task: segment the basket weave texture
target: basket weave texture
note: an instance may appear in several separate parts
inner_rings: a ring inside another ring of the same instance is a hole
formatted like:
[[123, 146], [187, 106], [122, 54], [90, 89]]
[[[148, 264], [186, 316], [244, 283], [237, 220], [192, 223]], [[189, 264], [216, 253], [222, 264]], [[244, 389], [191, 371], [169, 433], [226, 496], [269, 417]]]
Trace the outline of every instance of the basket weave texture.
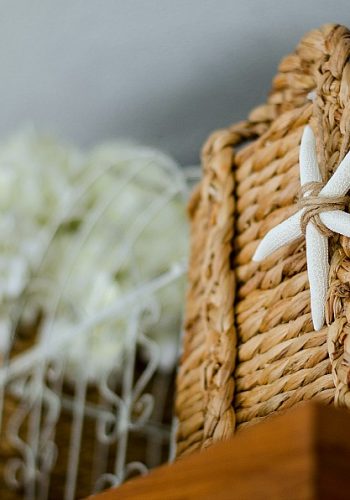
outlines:
[[[190, 201], [189, 212], [191, 223], [191, 252], [183, 350], [177, 381], [176, 413], [178, 418], [177, 455], [181, 456], [231, 436], [236, 430], [296, 404], [316, 397], [327, 404], [350, 406], [349, 384], [350, 370], [350, 239], [336, 234], [330, 238], [330, 273], [326, 312], [327, 323], [321, 331], [315, 332], [312, 325], [304, 238], [282, 248], [260, 263], [253, 262], [252, 257], [260, 241], [268, 231], [297, 211], [297, 199], [300, 188], [299, 171], [299, 149], [302, 132], [306, 124], [310, 124], [316, 136], [318, 160], [328, 179], [350, 148], [350, 32], [343, 26], [327, 25], [306, 35], [293, 53], [282, 59], [266, 104], [255, 109], [247, 120], [211, 135], [202, 151], [203, 176]], [[233, 147], [244, 144], [236, 153]]]

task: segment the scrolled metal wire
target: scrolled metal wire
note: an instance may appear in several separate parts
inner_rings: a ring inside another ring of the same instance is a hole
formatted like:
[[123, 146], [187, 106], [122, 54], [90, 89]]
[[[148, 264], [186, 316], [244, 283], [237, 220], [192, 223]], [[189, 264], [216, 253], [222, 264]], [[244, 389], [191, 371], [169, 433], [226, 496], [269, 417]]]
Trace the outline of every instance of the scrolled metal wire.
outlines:
[[[140, 282], [141, 270], [134, 266], [135, 288], [125, 291], [121, 299], [90, 317], [85, 318], [70, 331], [66, 331], [54, 339], [53, 330], [64, 291], [68, 286], [71, 273], [85, 243], [119, 192], [148, 165], [144, 164], [141, 168], [128, 172], [118, 189], [112, 189], [99, 205], [93, 209], [84, 222], [80, 239], [72, 247], [69, 262], [61, 283], [39, 277], [39, 271], [44, 264], [60, 228], [67, 221], [91, 188], [105, 173], [115, 167], [110, 165], [87, 182], [77, 190], [75, 198], [66, 206], [47, 238], [47, 243], [37, 262], [31, 281], [13, 310], [12, 342], [29, 298], [43, 289], [52, 300], [53, 305], [44, 318], [35, 343], [27, 350], [11, 358], [9, 352], [4, 354], [0, 368], [0, 391], [5, 399], [7, 395], [15, 397], [18, 404], [7, 422], [6, 438], [14, 450], [15, 455], [8, 460], [4, 470], [7, 484], [13, 489], [23, 488], [28, 500], [49, 498], [50, 476], [59, 458], [60, 451], [56, 443], [56, 431], [64, 410], [71, 416], [72, 420], [64, 489], [64, 500], [72, 500], [78, 492], [79, 463], [82, 449], [85, 418], [95, 423], [95, 442], [94, 461], [99, 464], [92, 476], [95, 490], [118, 485], [131, 475], [148, 473], [148, 464], [128, 458], [128, 446], [133, 433], [139, 432], [150, 439], [156, 432], [157, 422], [151, 421], [155, 402], [151, 383], [159, 368], [160, 346], [146, 333], [161, 319], [162, 311], [157, 295], [163, 288], [173, 283], [183, 275], [185, 268], [182, 262], [169, 267], [168, 271], [145, 282]], [[99, 398], [97, 402], [88, 400], [88, 392], [91, 384], [86, 371], [78, 380], [67, 376], [68, 368], [65, 360], [69, 338], [87, 335], [94, 328], [127, 315], [127, 340], [124, 347], [124, 355], [117, 384], [113, 372], [113, 367], [94, 383], [94, 389]], [[186, 177], [170, 163], [166, 166], [174, 175], [173, 184], [165, 187], [139, 215], [127, 229], [123, 242], [116, 257], [116, 271], [120, 268], [145, 228], [152, 222], [162, 208], [178, 195], [187, 197]], [[143, 373], [136, 373], [135, 366], [141, 351]], [[63, 385], [68, 379], [73, 389], [73, 394], [64, 392]], [[116, 453], [112, 468], [108, 462], [109, 453]], [[164, 439], [168, 439], [168, 433], [164, 426], [159, 432]], [[0, 407], [0, 419], [3, 412]]]

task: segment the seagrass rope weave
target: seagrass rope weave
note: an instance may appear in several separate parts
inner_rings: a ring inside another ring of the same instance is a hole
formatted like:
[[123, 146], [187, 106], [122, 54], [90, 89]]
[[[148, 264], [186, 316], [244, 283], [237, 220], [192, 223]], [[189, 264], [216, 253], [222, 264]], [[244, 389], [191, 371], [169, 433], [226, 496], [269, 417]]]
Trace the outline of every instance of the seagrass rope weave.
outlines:
[[[191, 223], [191, 250], [183, 352], [177, 380], [176, 412], [179, 421], [176, 454], [180, 456], [210, 445], [214, 441], [230, 437], [235, 430], [303, 401], [316, 397], [326, 403], [349, 406], [350, 325], [350, 239], [336, 235], [330, 238], [330, 279], [326, 311], [327, 325], [319, 333], [312, 330], [304, 238], [277, 251], [261, 263], [252, 262], [252, 257], [259, 242], [270, 229], [297, 211], [297, 196], [300, 188], [298, 159], [300, 139], [305, 125], [309, 123], [316, 135], [319, 162], [328, 179], [349, 149], [350, 127], [350, 32], [343, 26], [327, 25], [306, 35], [293, 53], [282, 60], [267, 103], [254, 110], [247, 121], [212, 134], [202, 151], [203, 178], [192, 197], [189, 208]], [[248, 140], [247, 144], [235, 154], [233, 147]], [[313, 102], [309, 97], [311, 91], [314, 96]]]

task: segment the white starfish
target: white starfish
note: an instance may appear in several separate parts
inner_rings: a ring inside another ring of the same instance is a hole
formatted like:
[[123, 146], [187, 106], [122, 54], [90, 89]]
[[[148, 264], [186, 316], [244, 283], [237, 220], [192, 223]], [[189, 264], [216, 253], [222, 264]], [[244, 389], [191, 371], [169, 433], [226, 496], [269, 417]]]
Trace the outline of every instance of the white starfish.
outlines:
[[[310, 287], [310, 296], [312, 320], [315, 330], [319, 330], [323, 327], [325, 319], [325, 304], [328, 286], [329, 265], [328, 258], [328, 238], [319, 232], [311, 219], [306, 228], [306, 248], [307, 268]], [[302, 236], [301, 224], [301, 217], [304, 210], [302, 209], [269, 231], [259, 244], [252, 260], [257, 262], [261, 261], [279, 248], [296, 240]], [[316, 154], [316, 143], [314, 134], [310, 126], [305, 126], [301, 142], [299, 159], [301, 187], [307, 183], [322, 180]], [[350, 151], [349, 151], [325, 186], [321, 190], [318, 196], [332, 197], [345, 196], [350, 188]], [[350, 214], [339, 210], [320, 212], [320, 221], [331, 231], [350, 237]]]

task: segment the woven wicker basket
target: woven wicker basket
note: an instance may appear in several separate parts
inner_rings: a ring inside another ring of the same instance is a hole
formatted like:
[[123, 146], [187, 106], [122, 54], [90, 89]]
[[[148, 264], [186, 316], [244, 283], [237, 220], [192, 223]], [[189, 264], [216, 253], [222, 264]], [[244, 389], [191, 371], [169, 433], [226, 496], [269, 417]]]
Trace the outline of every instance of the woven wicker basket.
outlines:
[[[350, 32], [340, 25], [327, 25], [308, 34], [299, 44], [296, 51], [283, 59], [266, 104], [254, 110], [246, 121], [212, 134], [202, 151], [203, 179], [193, 194], [189, 207], [192, 239], [183, 353], [177, 381], [176, 411], [179, 422], [176, 453], [180, 456], [210, 445], [213, 441], [228, 438], [238, 429], [298, 403], [315, 397], [327, 404], [350, 405], [348, 382], [350, 357], [350, 240], [336, 235], [330, 239], [330, 278], [326, 309], [327, 326], [317, 333], [312, 327], [304, 238], [284, 247], [259, 264], [251, 260], [260, 240], [274, 226], [297, 211], [297, 195], [300, 188], [298, 156], [301, 137], [305, 124], [310, 124], [316, 136], [318, 161], [325, 166], [329, 178], [350, 147]], [[232, 147], [248, 142], [237, 153]], [[314, 99], [310, 100], [309, 92], [314, 92]]]

